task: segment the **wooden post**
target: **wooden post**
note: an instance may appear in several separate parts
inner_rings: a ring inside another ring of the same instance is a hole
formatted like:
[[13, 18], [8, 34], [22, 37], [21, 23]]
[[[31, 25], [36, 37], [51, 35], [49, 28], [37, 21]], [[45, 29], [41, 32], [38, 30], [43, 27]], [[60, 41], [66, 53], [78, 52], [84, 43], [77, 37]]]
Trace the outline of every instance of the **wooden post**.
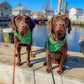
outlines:
[[67, 3], [68, 2], [65, 2], [64, 9], [64, 15], [66, 15]]
[[36, 47], [36, 42], [34, 42], [34, 46]]
[[61, 14], [61, 0], [58, 0], [58, 7], [57, 12], [60, 16]]

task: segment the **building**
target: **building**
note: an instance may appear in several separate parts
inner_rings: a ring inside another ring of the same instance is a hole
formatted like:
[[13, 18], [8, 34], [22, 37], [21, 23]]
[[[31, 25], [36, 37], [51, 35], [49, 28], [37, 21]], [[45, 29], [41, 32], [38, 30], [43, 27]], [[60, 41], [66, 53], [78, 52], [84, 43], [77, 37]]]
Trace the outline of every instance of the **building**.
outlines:
[[35, 11], [31, 12], [31, 18], [35, 19], [41, 17], [42, 15], [42, 13], [38, 11]]
[[80, 19], [81, 21], [81, 18], [79, 18], [83, 16], [83, 10], [81, 9], [75, 8], [71, 8], [69, 11], [69, 18], [72, 20], [79, 20]]
[[42, 14], [43, 14], [44, 17], [54, 16], [54, 11], [52, 10], [43, 10]]
[[[69, 17], [69, 10], [66, 10], [66, 16]], [[64, 10], [62, 8], [61, 10], [61, 15], [65, 14], [64, 13]], [[56, 16], [58, 13], [56, 9], [55, 14]]]
[[13, 16], [20, 15], [26, 15], [30, 16], [31, 15], [31, 11], [27, 9], [24, 7], [20, 7], [16, 8], [12, 10], [12, 14]]
[[82, 21], [84, 21], [84, 15], [82, 16], [78, 16], [77, 20]]
[[6, 1], [2, 1], [1, 3], [0, 1], [0, 17], [11, 16], [12, 14], [12, 9], [11, 5], [7, 2]]

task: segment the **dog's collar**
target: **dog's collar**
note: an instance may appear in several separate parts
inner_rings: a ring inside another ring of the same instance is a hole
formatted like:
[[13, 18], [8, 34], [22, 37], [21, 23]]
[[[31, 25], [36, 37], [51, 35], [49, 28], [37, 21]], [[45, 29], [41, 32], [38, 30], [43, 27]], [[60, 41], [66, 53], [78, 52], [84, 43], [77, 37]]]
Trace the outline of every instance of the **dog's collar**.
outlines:
[[15, 32], [16, 37], [17, 36], [20, 41], [26, 44], [30, 45], [31, 41], [31, 30], [29, 29], [28, 33], [25, 35], [20, 37], [17, 32], [16, 30]]
[[65, 39], [62, 41], [58, 43], [54, 41], [51, 37], [49, 37], [46, 42], [46, 46], [50, 53], [51, 52], [55, 52], [61, 48], [65, 43]]

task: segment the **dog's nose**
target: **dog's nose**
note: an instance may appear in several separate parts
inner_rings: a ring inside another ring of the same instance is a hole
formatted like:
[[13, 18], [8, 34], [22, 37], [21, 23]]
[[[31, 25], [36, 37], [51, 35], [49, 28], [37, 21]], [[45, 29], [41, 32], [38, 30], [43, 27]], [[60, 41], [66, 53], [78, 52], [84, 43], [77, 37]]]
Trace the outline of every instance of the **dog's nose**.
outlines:
[[64, 23], [61, 23], [58, 25], [63, 26], [64, 26]]
[[58, 24], [59, 27], [64, 27], [65, 25], [66, 24], [62, 21], [59, 21]]
[[22, 25], [23, 29], [25, 26], [26, 25]]
[[59, 25], [60, 27], [64, 27], [65, 26], [64, 23], [60, 22]]

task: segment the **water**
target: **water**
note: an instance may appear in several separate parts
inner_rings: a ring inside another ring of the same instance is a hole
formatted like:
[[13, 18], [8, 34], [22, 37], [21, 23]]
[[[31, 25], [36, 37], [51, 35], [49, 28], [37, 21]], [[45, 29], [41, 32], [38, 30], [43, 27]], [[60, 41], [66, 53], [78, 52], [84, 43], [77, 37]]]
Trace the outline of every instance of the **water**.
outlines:
[[[76, 26], [78, 27], [74, 26], [72, 28], [71, 34], [68, 34], [67, 32], [66, 38], [68, 45], [68, 50], [71, 51], [80, 52], [79, 40], [82, 35], [84, 34], [84, 28], [80, 27]], [[33, 44], [32, 44], [33, 46], [35, 41], [36, 45], [36, 46], [43, 47], [45, 46], [45, 42], [48, 36], [49, 32], [47, 29], [47, 26], [45, 25], [36, 25], [36, 26], [33, 31]], [[0, 42], [4, 42], [2, 30], [2, 28], [0, 28]]]

